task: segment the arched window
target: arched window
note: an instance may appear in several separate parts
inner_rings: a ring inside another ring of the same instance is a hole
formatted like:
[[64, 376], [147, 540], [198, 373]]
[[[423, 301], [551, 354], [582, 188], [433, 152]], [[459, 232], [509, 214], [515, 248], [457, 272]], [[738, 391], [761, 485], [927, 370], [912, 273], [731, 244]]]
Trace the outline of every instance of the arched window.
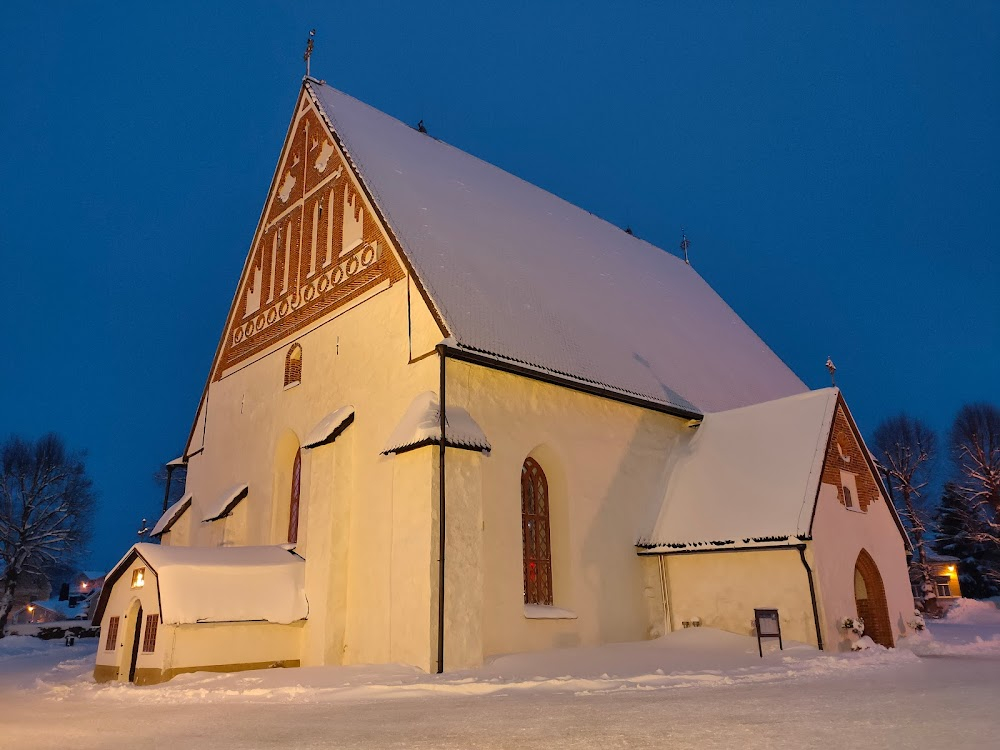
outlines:
[[301, 448], [295, 454], [292, 473], [289, 506], [289, 521], [287, 538], [289, 543], [296, 543], [298, 533], [301, 478]]
[[288, 351], [285, 362], [284, 379], [284, 386], [287, 387], [301, 383], [302, 365], [302, 347], [298, 344], [294, 344]]
[[524, 600], [526, 604], [553, 605], [549, 520], [549, 501], [547, 480], [541, 466], [529, 456], [523, 463], [521, 474], [522, 535], [523, 545]]

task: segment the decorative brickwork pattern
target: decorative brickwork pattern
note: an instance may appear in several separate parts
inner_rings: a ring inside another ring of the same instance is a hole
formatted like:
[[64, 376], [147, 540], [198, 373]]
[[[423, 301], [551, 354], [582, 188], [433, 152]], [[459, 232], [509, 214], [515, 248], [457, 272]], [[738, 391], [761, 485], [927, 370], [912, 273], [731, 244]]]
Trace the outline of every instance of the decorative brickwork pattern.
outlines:
[[832, 431], [822, 473], [822, 482], [837, 486], [839, 503], [845, 505], [845, 497], [841, 475], [842, 471], [855, 474], [858, 497], [854, 498], [855, 507], [866, 512], [869, 506], [880, 494], [877, 483], [870, 469], [868, 461], [859, 442], [856, 437], [842, 404], [837, 404]]
[[891, 649], [894, 645], [892, 631], [883, 582], [876, 564], [867, 551], [862, 549], [856, 563], [856, 570], [864, 581], [867, 597], [856, 599], [857, 612], [865, 624], [865, 634], [878, 644]]
[[235, 308], [214, 378], [219, 379], [224, 371], [285, 339], [384, 282], [394, 283], [405, 276], [391, 249], [387, 236], [366, 203], [362, 189], [324, 124], [311, 106], [300, 110], [284, 150], [284, 157], [267, 200], [265, 217], [254, 240], [250, 262], [235, 301]]

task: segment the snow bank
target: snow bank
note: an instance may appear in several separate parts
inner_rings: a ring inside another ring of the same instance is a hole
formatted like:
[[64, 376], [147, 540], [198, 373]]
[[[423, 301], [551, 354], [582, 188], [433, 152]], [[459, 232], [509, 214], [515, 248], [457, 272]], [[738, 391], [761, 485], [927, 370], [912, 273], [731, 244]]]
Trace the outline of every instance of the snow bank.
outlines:
[[[0, 640], [0, 663], [6, 659], [47, 651], [52, 648], [52, 643], [25, 634], [19, 635], [10, 635]], [[13, 630], [18, 631], [22, 626], [12, 626]], [[24, 629], [35, 628], [35, 626], [24, 626]], [[61, 646], [62, 641], [58, 641]]]
[[91, 693], [100, 701], [182, 704], [241, 702], [275, 702], [317, 703], [439, 696], [479, 696], [531, 692], [583, 695], [692, 688], [715, 688], [877, 672], [916, 662], [913, 653], [880, 649], [858, 654], [826, 654], [804, 644], [787, 643], [784, 652], [767, 643], [763, 659], [758, 656], [756, 639], [704, 628], [682, 630], [654, 641], [614, 644], [589, 648], [566, 649], [502, 656], [479, 668], [432, 676], [403, 665], [371, 665], [267, 670], [227, 674], [201, 673], [182, 675], [160, 685], [140, 688], [124, 684], [96, 686], [85, 679], [67, 689], [62, 678], [53, 690]]
[[1000, 612], [995, 601], [989, 600], [978, 600], [963, 598], [956, 601], [949, 609], [944, 618], [946, 622], [953, 624], [975, 624], [1000, 625]]

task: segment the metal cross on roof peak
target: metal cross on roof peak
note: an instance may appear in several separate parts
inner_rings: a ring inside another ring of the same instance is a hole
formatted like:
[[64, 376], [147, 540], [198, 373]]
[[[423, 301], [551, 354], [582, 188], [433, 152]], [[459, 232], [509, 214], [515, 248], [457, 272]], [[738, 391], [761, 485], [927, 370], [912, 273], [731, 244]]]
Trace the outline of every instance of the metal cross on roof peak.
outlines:
[[316, 28], [310, 30], [305, 51], [303, 56], [306, 66], [306, 77], [310, 77], [310, 60], [314, 47], [314, 39], [316, 32]]

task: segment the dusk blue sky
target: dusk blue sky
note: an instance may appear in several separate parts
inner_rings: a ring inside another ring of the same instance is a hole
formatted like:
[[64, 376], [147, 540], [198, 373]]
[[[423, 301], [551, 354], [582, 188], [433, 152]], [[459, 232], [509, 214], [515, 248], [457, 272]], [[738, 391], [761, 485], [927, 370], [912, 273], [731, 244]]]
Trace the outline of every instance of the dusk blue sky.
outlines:
[[883, 418], [905, 410], [944, 432], [963, 402], [1000, 399], [1000, 5], [994, 2], [772, 3], [410, 2], [393, 3], [43, 3], [6, 4], [0, 12], [0, 243], [4, 365], [0, 370], [0, 434], [57, 432], [85, 451], [101, 500], [88, 568], [108, 568], [135, 539], [139, 520], [157, 517], [162, 497], [150, 475], [182, 451], [269, 184], [303, 74], [302, 52], [308, 29], [317, 28], [313, 75], [409, 123], [423, 118], [431, 134], [533, 182], [674, 253], [685, 228], [694, 267], [811, 388], [829, 385], [826, 356], [865, 435]]

